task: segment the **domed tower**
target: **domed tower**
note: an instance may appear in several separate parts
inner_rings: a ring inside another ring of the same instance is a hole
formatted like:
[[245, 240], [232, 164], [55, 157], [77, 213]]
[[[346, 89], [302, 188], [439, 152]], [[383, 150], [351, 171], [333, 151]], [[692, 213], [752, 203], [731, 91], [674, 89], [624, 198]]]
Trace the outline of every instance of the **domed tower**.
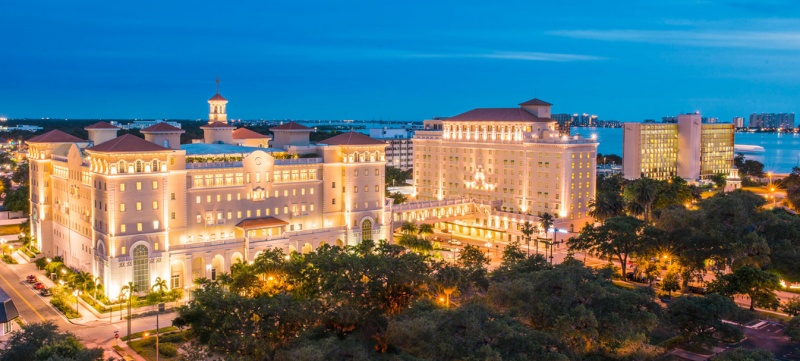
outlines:
[[215, 95], [208, 100], [209, 106], [210, 107], [209, 114], [209, 123], [218, 122], [227, 123], [226, 105], [228, 101], [219, 92], [219, 85], [220, 81], [218, 77], [216, 80], [217, 86], [217, 91]]
[[208, 101], [210, 107], [209, 120], [207, 124], [200, 127], [204, 132], [204, 142], [211, 144], [234, 144], [233, 139], [233, 131], [235, 127], [227, 123], [226, 105], [228, 101], [224, 97], [219, 94], [219, 78], [216, 79], [217, 87], [217, 93], [211, 98]]

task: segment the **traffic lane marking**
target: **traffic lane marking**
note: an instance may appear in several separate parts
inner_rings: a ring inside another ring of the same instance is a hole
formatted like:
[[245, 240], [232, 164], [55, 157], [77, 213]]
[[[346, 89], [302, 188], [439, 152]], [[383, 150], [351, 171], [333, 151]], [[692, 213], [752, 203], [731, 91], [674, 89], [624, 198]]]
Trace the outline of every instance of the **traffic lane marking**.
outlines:
[[14, 288], [12, 284], [1, 274], [0, 273], [0, 278], [5, 282], [24, 303], [40, 318], [42, 322], [45, 322], [46, 320], [33, 306], [26, 298], [22, 296], [16, 288]]

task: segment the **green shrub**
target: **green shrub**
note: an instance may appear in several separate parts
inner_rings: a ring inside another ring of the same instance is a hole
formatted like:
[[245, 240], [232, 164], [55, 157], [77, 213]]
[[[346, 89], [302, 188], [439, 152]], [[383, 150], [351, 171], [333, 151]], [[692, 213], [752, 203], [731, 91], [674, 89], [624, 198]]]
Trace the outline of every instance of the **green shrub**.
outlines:
[[183, 336], [183, 333], [171, 333], [173, 334], [168, 334], [160, 337], [160, 341], [162, 342], [173, 343], [177, 343], [184, 342], [185, 340]]
[[60, 297], [53, 297], [50, 302], [57, 309], [61, 312], [66, 315], [67, 318], [77, 318], [81, 315], [73, 308], [71, 306], [66, 300]]
[[173, 344], [169, 343], [162, 343], [164, 344], [159, 344], [159, 354], [160, 354], [166, 357], [174, 357], [178, 355], [178, 353], [177, 349]]
[[38, 270], [43, 270], [47, 264], [47, 259], [45, 258], [39, 258], [34, 261], [34, 262]]

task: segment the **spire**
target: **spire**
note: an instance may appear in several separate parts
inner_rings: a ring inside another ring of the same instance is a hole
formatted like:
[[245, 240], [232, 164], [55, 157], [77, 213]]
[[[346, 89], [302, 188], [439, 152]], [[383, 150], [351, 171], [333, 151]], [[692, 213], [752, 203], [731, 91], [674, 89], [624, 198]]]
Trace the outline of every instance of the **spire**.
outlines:
[[217, 76], [215, 81], [216, 83], [216, 93], [219, 94], [219, 87], [220, 81], [219, 76]]

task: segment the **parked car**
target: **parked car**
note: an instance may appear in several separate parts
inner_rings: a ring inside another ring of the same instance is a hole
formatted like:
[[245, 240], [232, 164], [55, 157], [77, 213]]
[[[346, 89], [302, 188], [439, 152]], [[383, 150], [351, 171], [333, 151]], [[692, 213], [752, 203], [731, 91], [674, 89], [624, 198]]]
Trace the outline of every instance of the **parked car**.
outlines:
[[460, 246], [461, 244], [461, 242], [460, 241], [451, 239], [450, 241], [449, 239], [449, 243], [453, 245], [457, 245]]
[[705, 295], [707, 293], [707, 289], [706, 287], [690, 286], [688, 288], [689, 292], [701, 295]]
[[35, 275], [30, 275], [28, 276], [27, 277], [27, 282], [33, 284], [38, 282], [38, 280]]
[[37, 282], [34, 286], [35, 289], [40, 290], [44, 288], [46, 288], [46, 287], [43, 283], [39, 282]]
[[45, 287], [40, 290], [40, 295], [43, 296], [52, 296], [52, 292], [51, 289]]

